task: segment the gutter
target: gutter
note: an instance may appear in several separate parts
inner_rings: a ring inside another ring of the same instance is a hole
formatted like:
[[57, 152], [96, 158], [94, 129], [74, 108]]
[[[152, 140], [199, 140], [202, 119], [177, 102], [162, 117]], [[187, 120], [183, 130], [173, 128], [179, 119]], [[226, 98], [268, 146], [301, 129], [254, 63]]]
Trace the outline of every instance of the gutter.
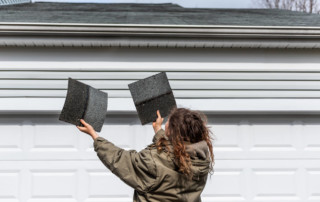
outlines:
[[190, 47], [199, 48], [295, 48], [320, 49], [320, 27], [306, 27], [260, 26], [225, 26], [193, 25], [155, 25], [95, 24], [75, 24], [53, 23], [0, 23], [0, 46], [5, 47], [9, 47], [13, 46], [18, 47], [40, 47], [44, 46], [63, 47], [65, 46], [70, 47], [76, 46], [87, 47], [152, 47], [175, 48], [186, 48]]

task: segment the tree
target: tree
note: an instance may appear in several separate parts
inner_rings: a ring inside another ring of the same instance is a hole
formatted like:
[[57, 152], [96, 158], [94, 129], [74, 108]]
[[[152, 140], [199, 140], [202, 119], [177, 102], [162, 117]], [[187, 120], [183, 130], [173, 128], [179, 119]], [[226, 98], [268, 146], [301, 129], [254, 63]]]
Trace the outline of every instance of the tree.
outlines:
[[259, 5], [265, 8], [279, 9], [283, 9], [297, 11], [308, 13], [318, 13], [320, 12], [318, 2], [317, 0], [260, 0]]

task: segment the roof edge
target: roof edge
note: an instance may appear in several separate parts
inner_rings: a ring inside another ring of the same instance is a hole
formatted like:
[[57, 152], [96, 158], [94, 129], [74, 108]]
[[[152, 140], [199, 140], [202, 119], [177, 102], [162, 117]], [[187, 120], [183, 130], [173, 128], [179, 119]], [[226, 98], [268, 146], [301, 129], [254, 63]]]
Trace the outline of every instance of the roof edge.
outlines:
[[0, 46], [74, 46], [97, 47], [101, 46], [138, 47], [181, 47], [234, 48], [320, 48], [320, 27], [279, 27], [245, 26], [207, 26], [195, 25], [191, 26], [179, 25], [124, 25], [102, 24], [74, 24], [30, 23], [0, 23]]

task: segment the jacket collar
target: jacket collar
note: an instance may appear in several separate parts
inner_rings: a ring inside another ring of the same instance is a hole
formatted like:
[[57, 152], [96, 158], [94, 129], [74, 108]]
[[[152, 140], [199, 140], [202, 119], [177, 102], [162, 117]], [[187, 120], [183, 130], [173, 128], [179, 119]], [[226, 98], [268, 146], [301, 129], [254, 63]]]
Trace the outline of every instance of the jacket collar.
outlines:
[[[205, 142], [204, 140], [199, 142], [191, 144], [190, 142], [184, 142], [186, 146], [186, 152], [191, 156], [189, 157], [193, 158], [197, 157], [201, 159], [206, 159], [208, 156], [208, 147], [206, 141]], [[169, 138], [165, 135], [165, 131], [162, 129], [160, 129], [155, 135], [153, 139], [153, 143], [155, 143], [162, 138], [165, 138], [167, 141], [168, 139]]]
[[190, 156], [192, 158], [197, 157], [201, 159], [206, 159], [208, 156], [208, 147], [206, 141], [205, 142], [204, 140], [199, 142], [191, 144], [189, 143], [186, 147], [186, 151]]

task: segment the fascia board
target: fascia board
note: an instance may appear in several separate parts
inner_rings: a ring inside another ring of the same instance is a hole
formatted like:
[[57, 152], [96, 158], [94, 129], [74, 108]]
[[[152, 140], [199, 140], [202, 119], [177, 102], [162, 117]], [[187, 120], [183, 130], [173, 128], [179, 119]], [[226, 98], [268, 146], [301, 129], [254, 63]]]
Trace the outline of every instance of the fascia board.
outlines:
[[221, 26], [199, 25], [163, 25], [123, 24], [80, 24], [48, 23], [0, 23], [0, 35], [10, 34], [27, 35], [31, 35], [35, 34], [40, 35], [53, 35], [62, 34], [65, 36], [112, 36], [116, 35], [121, 36], [125, 35], [130, 36], [153, 36], [198, 37], [226, 37], [235, 38], [240, 37], [277, 38], [281, 37], [290, 38], [318, 38], [320, 35], [320, 27], [308, 27], [260, 26]]
[[66, 24], [24, 23], [0, 23], [0, 46], [28, 46], [67, 47], [146, 47], [185, 48], [288, 48], [320, 48], [320, 27], [279, 27], [247, 26], [222, 26], [192, 25], [188, 26], [178, 25], [124, 25], [102, 24]]

